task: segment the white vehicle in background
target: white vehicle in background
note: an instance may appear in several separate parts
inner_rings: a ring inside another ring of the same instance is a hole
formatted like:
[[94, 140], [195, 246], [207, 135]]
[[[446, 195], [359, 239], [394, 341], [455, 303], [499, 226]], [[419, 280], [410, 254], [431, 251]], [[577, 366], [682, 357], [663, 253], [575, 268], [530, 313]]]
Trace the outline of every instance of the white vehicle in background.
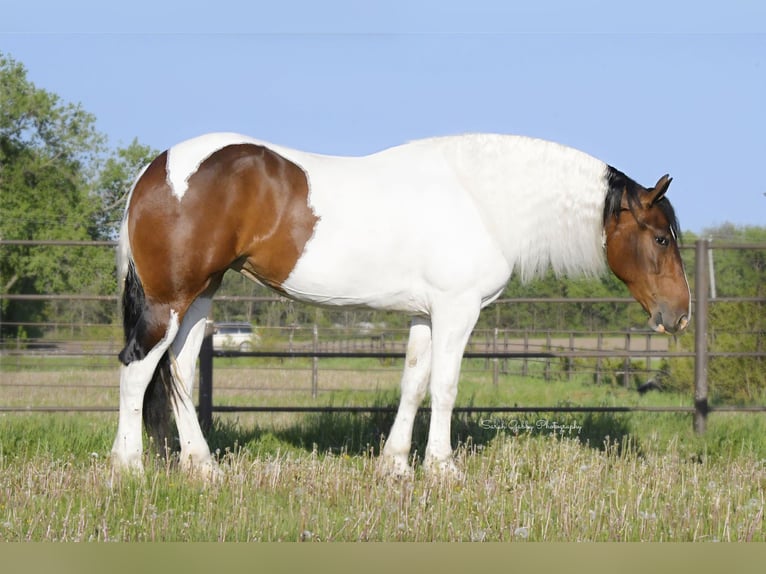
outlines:
[[242, 322], [233, 322], [229, 323], [215, 323], [213, 333], [213, 346], [214, 350], [227, 350], [250, 351], [254, 348], [257, 343], [259, 338], [250, 323]]

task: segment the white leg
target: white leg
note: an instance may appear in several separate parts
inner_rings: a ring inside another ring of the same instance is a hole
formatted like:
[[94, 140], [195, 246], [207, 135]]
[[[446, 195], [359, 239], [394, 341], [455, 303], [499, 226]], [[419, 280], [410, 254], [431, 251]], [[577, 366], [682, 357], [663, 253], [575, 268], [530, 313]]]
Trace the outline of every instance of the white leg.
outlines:
[[172, 370], [178, 392], [175, 399], [171, 401], [178, 431], [181, 450], [180, 455], [181, 465], [199, 469], [205, 471], [211, 469], [213, 464], [209, 448], [200, 427], [193, 400], [193, 391], [197, 359], [204, 336], [206, 320], [212, 304], [211, 299], [201, 297], [194, 301], [186, 313], [177, 337], [171, 348], [174, 359]]
[[112, 457], [115, 467], [125, 469], [142, 470], [143, 466], [142, 461], [143, 447], [142, 440], [142, 415], [144, 395], [156, 368], [163, 355], [177, 335], [179, 327], [178, 314], [172, 310], [167, 332], [164, 338], [142, 359], [121, 367], [120, 380], [120, 392], [118, 430], [112, 449]]
[[478, 301], [464, 300], [457, 302], [450, 302], [435, 309], [432, 318], [432, 369], [430, 381], [431, 404], [432, 408], [428, 440], [424, 464], [426, 471], [437, 474], [447, 474], [460, 475], [452, 459], [451, 434], [451, 417], [456, 397], [462, 356], [469, 337], [479, 315], [480, 305]]
[[396, 417], [382, 452], [381, 461], [381, 468], [384, 472], [397, 476], [410, 476], [412, 471], [408, 464], [414, 420], [427, 389], [428, 378], [431, 370], [431, 325], [429, 320], [424, 318], [414, 318], [411, 325], [401, 386], [401, 397]]

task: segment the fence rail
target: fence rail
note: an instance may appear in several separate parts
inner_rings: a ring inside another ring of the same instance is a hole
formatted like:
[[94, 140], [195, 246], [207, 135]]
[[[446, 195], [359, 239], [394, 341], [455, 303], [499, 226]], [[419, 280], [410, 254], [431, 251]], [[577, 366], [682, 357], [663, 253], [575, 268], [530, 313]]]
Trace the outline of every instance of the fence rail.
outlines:
[[[642, 406], [584, 406], [580, 407], [564, 406], [546, 406], [506, 407], [501, 406], [471, 407], [454, 407], [453, 412], [457, 414], [470, 414], [494, 412], [501, 413], [527, 413], [550, 412], [579, 413], [609, 413], [647, 412], [666, 413], [695, 413], [695, 407], [687, 406]], [[256, 413], [367, 413], [394, 414], [397, 407], [363, 406], [317, 406], [313, 407], [299, 406], [220, 406], [212, 406], [212, 412], [229, 413], [247, 412]], [[118, 412], [118, 407], [105, 407], [75, 406], [67, 407], [45, 406], [10, 407], [0, 406], [0, 412], [95, 412], [114, 413]], [[708, 412], [766, 412], [766, 406], [711, 406]], [[430, 407], [419, 407], [418, 414], [427, 414], [431, 411]]]

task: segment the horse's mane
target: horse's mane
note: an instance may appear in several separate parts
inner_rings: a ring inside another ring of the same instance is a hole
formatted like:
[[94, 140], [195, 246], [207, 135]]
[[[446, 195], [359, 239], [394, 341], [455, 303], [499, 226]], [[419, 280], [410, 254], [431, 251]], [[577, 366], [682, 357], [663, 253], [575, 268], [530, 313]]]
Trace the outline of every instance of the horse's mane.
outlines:
[[[644, 192], [644, 188], [622, 172], [608, 165], [607, 174], [608, 189], [605, 202], [603, 216], [603, 222], [605, 227], [610, 217], [618, 218], [621, 209], [623, 189], [626, 191], [628, 203], [631, 208], [639, 203], [640, 199], [639, 195]], [[667, 198], [664, 196], [654, 204], [660, 209], [669, 223], [672, 234], [680, 241], [680, 225], [673, 206]]]

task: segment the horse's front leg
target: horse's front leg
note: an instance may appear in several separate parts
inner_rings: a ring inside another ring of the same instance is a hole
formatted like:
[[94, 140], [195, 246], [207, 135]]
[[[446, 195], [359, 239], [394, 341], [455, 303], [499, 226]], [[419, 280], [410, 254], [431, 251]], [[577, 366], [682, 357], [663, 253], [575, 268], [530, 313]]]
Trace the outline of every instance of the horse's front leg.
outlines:
[[383, 473], [399, 478], [412, 476], [412, 470], [408, 463], [414, 422], [419, 407], [426, 393], [431, 366], [431, 323], [427, 318], [415, 317], [411, 324], [401, 385], [401, 397], [396, 417], [382, 452], [379, 467]]
[[451, 418], [457, 392], [462, 356], [471, 333], [479, 316], [480, 304], [478, 300], [467, 297], [460, 300], [447, 302], [434, 309], [432, 316], [432, 370], [430, 379], [431, 411], [429, 434], [424, 463], [426, 472], [435, 475], [447, 475], [460, 478], [461, 473], [454, 464], [451, 443]]

